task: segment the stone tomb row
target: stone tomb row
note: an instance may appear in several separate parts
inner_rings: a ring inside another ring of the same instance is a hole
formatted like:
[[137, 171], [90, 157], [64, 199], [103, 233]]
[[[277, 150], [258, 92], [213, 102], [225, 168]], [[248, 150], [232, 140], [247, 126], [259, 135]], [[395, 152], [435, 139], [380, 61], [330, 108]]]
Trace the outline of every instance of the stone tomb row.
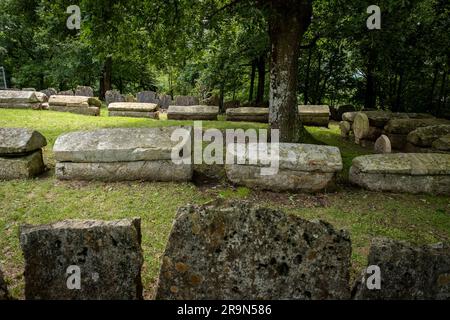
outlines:
[[[310, 300], [370, 299], [450, 299], [450, 248], [448, 244], [414, 247], [406, 243], [385, 239], [374, 239], [369, 253], [368, 266], [378, 266], [378, 274], [369, 273], [367, 268], [361, 271], [362, 276], [352, 285], [350, 281], [350, 273], [352, 249], [350, 236], [347, 231], [335, 229], [331, 224], [323, 221], [309, 221], [280, 211], [253, 205], [247, 202], [231, 202], [218, 205], [188, 206], [179, 209], [177, 214], [163, 255], [156, 290], [156, 299], [166, 300], [210, 300], [214, 299], [275, 300], [287, 299]], [[25, 298], [32, 300], [125, 300], [142, 299], [141, 273], [143, 262], [141, 243], [141, 222], [139, 218], [112, 221], [68, 220], [45, 225], [24, 225], [20, 227], [20, 241], [25, 263]], [[0, 272], [0, 299], [8, 299], [8, 292]], [[368, 283], [380, 285], [377, 290], [369, 290]], [[374, 282], [367, 277], [379, 276]]]

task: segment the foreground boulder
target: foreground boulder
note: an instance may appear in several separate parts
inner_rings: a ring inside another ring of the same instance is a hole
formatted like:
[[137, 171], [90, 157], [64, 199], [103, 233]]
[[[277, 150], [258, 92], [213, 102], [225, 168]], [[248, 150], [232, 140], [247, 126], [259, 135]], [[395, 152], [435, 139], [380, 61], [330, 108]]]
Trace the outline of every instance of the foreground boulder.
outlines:
[[269, 123], [269, 109], [267, 108], [241, 107], [243, 108], [232, 108], [226, 110], [226, 115], [227, 121], [244, 122], [252, 122]]
[[[248, 152], [248, 147], [245, 156], [245, 164], [239, 164], [226, 165], [226, 173], [229, 180], [235, 184], [242, 185], [253, 188], [275, 191], [294, 191], [317, 192], [334, 186], [336, 174], [343, 169], [343, 165], [340, 150], [336, 147], [301, 144], [289, 144], [282, 143], [275, 145], [270, 145], [269, 149], [269, 157], [264, 159], [255, 154]], [[268, 160], [272, 161], [272, 165], [276, 165], [275, 171], [268, 174], [262, 172], [263, 168], [267, 169], [268, 165], [264, 162]], [[279, 151], [279, 155], [277, 158], [276, 149], [273, 147], [278, 147]]]
[[0, 128], [0, 179], [6, 180], [19, 179], [26, 179], [34, 177], [42, 173], [45, 169], [42, 153], [42, 148], [47, 145], [47, 140], [38, 132], [30, 129], [20, 128]]
[[373, 240], [368, 259], [368, 266], [379, 266], [381, 274], [381, 289], [369, 290], [367, 286], [367, 275], [355, 286], [354, 293], [354, 298], [361, 300], [450, 300], [450, 246], [446, 244], [431, 246], [423, 246], [415, 247], [407, 243], [386, 239], [380, 238]]
[[343, 231], [337, 231], [327, 222], [310, 222], [276, 210], [254, 207], [244, 203], [234, 203], [228, 206], [190, 206], [179, 210], [163, 257], [156, 297], [157, 299], [214, 300], [261, 300], [300, 299], [305, 300], [328, 299], [348, 299], [350, 294], [348, 285], [351, 249], [351, 242], [348, 234]]
[[[142, 298], [141, 269], [143, 262], [141, 247], [141, 228], [139, 219], [106, 222], [100, 221], [82, 221], [68, 220], [48, 225], [34, 226], [22, 226], [20, 230], [20, 244], [23, 252], [25, 263], [25, 298], [32, 300], [129, 300]], [[79, 272], [79, 286], [76, 285], [76, 268]]]
[[144, 118], [159, 119], [158, 105], [153, 103], [127, 103], [113, 103], [109, 104], [108, 109], [108, 113], [110, 117], [127, 117]]
[[7, 286], [3, 276], [2, 270], [0, 268], [0, 301], [3, 300], [8, 300], [9, 298], [9, 296]]
[[66, 112], [84, 115], [93, 116], [99, 116], [100, 112], [101, 102], [96, 98], [81, 96], [74, 96], [56, 95], [50, 97], [49, 102], [49, 110], [53, 111]]
[[300, 118], [303, 124], [307, 126], [311, 126], [326, 127], [328, 128], [330, 119], [330, 107], [325, 105], [301, 105], [297, 108], [299, 109]]
[[26, 91], [4, 90], [0, 90], [0, 108], [11, 109], [32, 109], [36, 110], [41, 108], [42, 99], [40, 99], [35, 91]]
[[[193, 173], [192, 164], [178, 164], [172, 161], [173, 154], [182, 155], [181, 159], [190, 159], [190, 153], [184, 153], [185, 150], [191, 150], [192, 140], [192, 127], [166, 127], [160, 128], [104, 129], [100, 130], [83, 132], [75, 132], [63, 135], [56, 140], [53, 150], [57, 161], [56, 168], [56, 175], [59, 180], [89, 180], [112, 181], [144, 180], [153, 181], [190, 181]], [[171, 139], [173, 133], [180, 130], [187, 135], [184, 144], [180, 144], [177, 139], [174, 143]]]
[[215, 106], [204, 106], [199, 105], [195, 106], [170, 106], [167, 113], [167, 118], [170, 120], [217, 120], [219, 112], [219, 107]]
[[422, 193], [439, 194], [446, 195], [450, 194], [450, 154], [436, 154], [432, 153], [416, 154], [412, 153], [408, 154], [402, 153], [396, 154], [370, 155], [354, 158], [350, 172], [350, 181], [358, 186], [375, 191], [383, 191], [413, 193], [413, 194]]

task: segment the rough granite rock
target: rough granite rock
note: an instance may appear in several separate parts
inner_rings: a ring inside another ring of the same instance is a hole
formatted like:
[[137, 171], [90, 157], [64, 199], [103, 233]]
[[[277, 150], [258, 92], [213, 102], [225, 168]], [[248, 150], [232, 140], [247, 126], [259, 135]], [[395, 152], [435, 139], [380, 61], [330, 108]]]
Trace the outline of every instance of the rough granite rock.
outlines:
[[219, 107], [215, 106], [204, 106], [199, 105], [195, 106], [170, 106], [167, 113], [168, 120], [216, 120], [219, 113]]
[[[142, 299], [141, 269], [143, 262], [141, 247], [141, 234], [140, 219], [128, 220], [123, 220], [107, 222], [99, 221], [82, 221], [68, 220], [48, 225], [34, 226], [21, 226], [20, 231], [20, 241], [25, 261], [25, 293], [26, 299], [35, 300], [125, 300]], [[71, 266], [79, 266], [81, 273], [81, 283], [80, 290], [68, 288], [67, 284], [69, 275], [66, 270]]]
[[47, 145], [47, 142], [44, 136], [40, 133], [36, 131], [30, 129], [22, 128], [0, 128], [0, 155], [22, 154], [26, 154], [40, 149]]
[[409, 133], [408, 138], [407, 136], [407, 141], [412, 144], [419, 147], [431, 147], [434, 141], [435, 141], [441, 137], [450, 134], [450, 125], [437, 125], [435, 126], [421, 127]]
[[[336, 174], [342, 170], [343, 166], [340, 150], [335, 147], [301, 144], [288, 144], [282, 143], [278, 145], [279, 151], [279, 155], [278, 159], [269, 152], [269, 158], [263, 159], [256, 154], [249, 154], [249, 148], [246, 148], [245, 161], [246, 164], [238, 164], [226, 165], [226, 173], [229, 180], [236, 184], [254, 188], [281, 191], [296, 191], [317, 192], [328, 188], [333, 187]], [[278, 160], [278, 167], [275, 173], [266, 175], [262, 173], [262, 168], [271, 166], [262, 162], [262, 160]]]
[[431, 246], [425, 246], [415, 247], [407, 243], [381, 238], [373, 239], [368, 259], [368, 266], [375, 265], [379, 267], [381, 272], [381, 290], [368, 290], [366, 282], [366, 277], [356, 283], [354, 290], [354, 298], [358, 300], [450, 300], [450, 246], [447, 244], [442, 244]]
[[27, 155], [17, 156], [0, 156], [0, 180], [27, 179], [37, 176], [45, 171], [45, 166], [43, 160], [42, 152], [43, 151], [39, 150]]
[[376, 141], [374, 145], [374, 149], [375, 153], [382, 154], [387, 154], [392, 152], [392, 148], [391, 143], [388, 137], [384, 135], [381, 135]]
[[41, 93], [45, 94], [48, 98], [52, 96], [53, 95], [57, 95], [58, 91], [54, 88], [50, 88], [40, 91]]
[[303, 300], [348, 299], [350, 295], [348, 282], [351, 250], [351, 243], [348, 233], [344, 231], [337, 231], [327, 222], [309, 222], [298, 217], [274, 210], [254, 207], [244, 203], [233, 203], [227, 206], [191, 206], [179, 209], [162, 261], [156, 299], [219, 300], [266, 300], [299, 299]]
[[108, 105], [108, 111], [118, 111], [137, 112], [154, 112], [158, 110], [158, 105], [153, 103], [127, 103], [123, 102], [125, 103], [112, 103]]
[[197, 97], [187, 96], [176, 96], [175, 99], [174, 105], [181, 106], [195, 106], [200, 104], [200, 102], [198, 98]]
[[171, 182], [180, 182], [191, 181], [193, 176], [193, 166], [190, 164], [183, 164], [179, 165], [175, 164], [170, 160], [156, 160], [154, 161], [113, 162], [111, 163], [84, 163], [60, 162], [56, 164], [55, 173], [57, 179], [62, 180], [99, 181], [109, 182], [126, 181], [148, 181]]
[[[56, 160], [60, 162], [83, 162], [87, 163], [110, 162], [148, 161], [163, 160], [171, 160], [173, 150], [180, 153], [185, 145], [180, 145], [179, 141], [172, 141], [171, 137], [174, 131], [180, 129], [184, 130], [190, 135], [190, 139], [187, 139], [186, 144], [192, 145], [192, 127], [165, 127], [161, 128], [123, 128], [105, 129], [90, 131], [73, 132], [59, 136], [55, 142], [53, 150]], [[183, 155], [187, 157], [191, 155]]]
[[79, 96], [72, 96], [54, 95], [56, 96], [51, 96], [48, 102], [50, 106], [75, 107], [74, 108], [96, 107], [100, 108], [101, 106], [101, 101], [96, 98], [91, 97]]
[[441, 137], [433, 142], [432, 147], [437, 150], [442, 151], [450, 151], [450, 134], [448, 134], [446, 135]]
[[67, 96], [74, 96], [74, 91], [72, 90], [68, 90], [66, 91], [62, 91], [58, 92], [57, 96], [58, 95]]
[[371, 155], [358, 157], [353, 160], [353, 164], [350, 170], [350, 181], [358, 186], [375, 191], [380, 191], [403, 192], [416, 194], [420, 193], [441, 194], [445, 195], [450, 193], [450, 154], [422, 153], [424, 154], [406, 154], [399, 153], [395, 154]]
[[75, 91], [74, 95], [77, 96], [94, 97], [94, 92], [92, 88], [88, 86], [78, 86]]
[[350, 122], [346, 121], [341, 121], [339, 124], [340, 129], [341, 133], [341, 137], [345, 138], [349, 137], [351, 130], [351, 126]]
[[119, 91], [115, 90], [110, 90], [105, 92], [105, 101], [107, 105], [108, 107], [110, 103], [117, 102], [125, 102], [125, 98]]
[[16, 104], [29, 104], [38, 103], [40, 102], [36, 95], [36, 92], [32, 91], [22, 91], [4, 90], [0, 90], [0, 103], [5, 104], [15, 105]]
[[244, 107], [242, 108], [234, 108], [226, 110], [227, 121], [238, 121], [253, 122], [257, 122], [268, 123], [269, 119], [269, 108], [262, 108]]
[[162, 109], [168, 109], [172, 102], [172, 99], [170, 95], [160, 95], [158, 98], [159, 101], [158, 106]]
[[3, 273], [1, 269], [0, 270], [0, 301], [4, 300], [8, 300], [9, 299], [9, 295], [6, 283], [4, 279]]

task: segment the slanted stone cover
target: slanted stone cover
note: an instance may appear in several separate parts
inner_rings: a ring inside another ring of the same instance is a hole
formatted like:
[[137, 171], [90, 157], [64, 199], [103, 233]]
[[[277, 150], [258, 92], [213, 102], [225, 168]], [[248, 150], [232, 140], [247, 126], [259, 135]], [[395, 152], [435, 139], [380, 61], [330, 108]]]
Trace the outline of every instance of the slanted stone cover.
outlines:
[[246, 122], [252, 122], [269, 123], [269, 109], [267, 108], [243, 107], [239, 108], [231, 108], [226, 110], [226, 115], [227, 121]]
[[329, 125], [331, 111], [330, 113], [330, 107], [326, 105], [299, 105], [298, 108], [301, 120], [304, 125], [309, 126], [328, 127]]
[[[75, 299], [80, 300], [121, 300], [142, 299], [141, 269], [143, 262], [141, 247], [141, 232], [140, 219], [125, 219], [111, 222], [99, 221], [88, 221], [68, 220], [48, 225], [32, 226], [21, 226], [20, 231], [20, 242], [25, 261], [25, 293], [26, 299], [63, 300]], [[68, 278], [73, 272], [68, 273], [68, 267], [79, 267], [80, 283], [79, 288], [68, 286], [68, 282], [77, 285]]]
[[361, 281], [357, 281], [354, 291], [354, 298], [358, 300], [450, 300], [450, 246], [447, 244], [442, 244], [431, 246], [413, 246], [407, 243], [383, 238], [378, 238], [373, 240], [368, 259], [368, 266], [379, 266], [381, 275], [381, 288], [378, 290], [369, 290], [367, 286], [367, 273], [363, 272], [364, 277]]
[[49, 102], [49, 110], [53, 111], [64, 112], [93, 116], [99, 116], [100, 114], [101, 101], [96, 98], [91, 97], [79, 96], [55, 95], [50, 97]]
[[11, 109], [41, 109], [41, 101], [38, 97], [36, 92], [32, 91], [26, 91], [4, 90], [0, 90], [0, 108]]
[[158, 299], [172, 299], [203, 300], [210, 299], [239, 300], [302, 299], [306, 300], [319, 299], [347, 299], [351, 296], [348, 285], [351, 250], [351, 242], [347, 232], [337, 231], [327, 222], [310, 222], [277, 210], [261, 208], [238, 202], [223, 206], [188, 206], [179, 210], [163, 257], [156, 297]]
[[124, 103], [113, 103], [109, 104], [108, 109], [108, 113], [110, 117], [132, 117], [145, 118], [158, 119], [159, 117], [158, 110], [159, 108], [157, 104], [153, 103], [128, 103], [122, 102]]
[[216, 120], [219, 113], [219, 107], [215, 106], [208, 106], [198, 105], [196, 106], [169, 106], [168, 113], [167, 111], [167, 116], [169, 120]]
[[45, 169], [42, 153], [42, 148], [47, 145], [47, 140], [38, 132], [30, 129], [20, 128], [0, 128], [0, 179], [8, 180], [17, 179], [26, 179], [34, 177], [42, 173]]
[[[62, 135], [56, 140], [53, 150], [57, 161], [56, 168], [56, 175], [58, 179], [67, 180], [89, 180], [112, 181], [142, 180], [155, 181], [187, 181], [192, 178], [193, 170], [191, 162], [187, 164], [176, 164], [172, 159], [173, 154], [180, 155], [183, 159], [191, 157], [190, 152], [185, 155], [185, 150], [191, 150], [192, 142], [192, 127], [165, 127], [161, 128], [127, 128], [105, 129], [92, 131], [74, 132]], [[187, 134], [187, 138], [184, 144], [180, 144], [180, 141], [172, 141], [172, 134], [179, 129]]]
[[350, 172], [350, 181], [355, 184], [361, 187], [376, 191], [387, 191], [413, 193], [450, 194], [450, 154], [435, 154], [433, 153], [413, 154], [396, 153], [398, 154], [369, 155], [358, 157], [354, 159]]
[[336, 174], [342, 170], [343, 166], [340, 150], [336, 147], [302, 144], [291, 144], [281, 143], [277, 145], [279, 149], [279, 166], [274, 174], [263, 175], [261, 169], [270, 166], [261, 160], [275, 160], [276, 154], [272, 155], [271, 149], [274, 145], [270, 145], [268, 152], [269, 158], [263, 159], [256, 154], [248, 152], [249, 148], [246, 148], [247, 152], [245, 156], [245, 164], [240, 164], [226, 165], [226, 173], [229, 180], [235, 184], [242, 185], [253, 188], [270, 190], [275, 191], [296, 191], [317, 192], [334, 186]]

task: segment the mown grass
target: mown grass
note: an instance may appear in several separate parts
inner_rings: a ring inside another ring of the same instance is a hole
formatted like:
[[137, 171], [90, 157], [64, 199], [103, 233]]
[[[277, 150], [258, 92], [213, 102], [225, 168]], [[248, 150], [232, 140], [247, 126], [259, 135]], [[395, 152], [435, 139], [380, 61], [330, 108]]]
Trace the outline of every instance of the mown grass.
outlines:
[[[14, 298], [24, 298], [23, 260], [19, 244], [18, 229], [21, 224], [43, 224], [65, 219], [99, 219], [110, 220], [131, 217], [142, 217], [144, 259], [143, 279], [146, 297], [151, 299], [159, 269], [159, 261], [164, 249], [177, 208], [190, 203], [200, 204], [217, 199], [241, 199], [285, 211], [311, 220], [322, 219], [350, 232], [353, 246], [353, 276], [357, 274], [365, 263], [371, 239], [378, 236], [385, 236], [418, 244], [450, 241], [450, 198], [427, 195], [420, 196], [369, 192], [351, 187], [346, 182], [348, 170], [354, 157], [372, 152], [340, 138], [337, 126], [332, 125], [330, 129], [318, 128], [308, 128], [314, 139], [322, 143], [340, 147], [344, 162], [345, 169], [340, 177], [337, 192], [311, 195], [255, 191], [241, 187], [235, 188], [222, 180], [207, 184], [191, 183], [146, 183], [142, 182], [112, 183], [88, 182], [60, 182], [55, 179], [51, 169], [54, 165], [52, 147], [58, 135], [70, 131], [117, 127], [149, 127], [193, 124], [188, 121], [176, 121], [123, 118], [107, 118], [104, 109], [100, 118], [45, 111], [16, 110], [0, 110], [0, 127], [26, 127], [38, 130], [47, 137], [49, 144], [45, 149], [45, 159], [51, 170], [37, 179], [26, 181], [0, 181], [0, 265], [4, 272]], [[227, 129], [232, 128], [265, 128], [265, 125], [217, 121], [202, 123], [205, 128]]]

